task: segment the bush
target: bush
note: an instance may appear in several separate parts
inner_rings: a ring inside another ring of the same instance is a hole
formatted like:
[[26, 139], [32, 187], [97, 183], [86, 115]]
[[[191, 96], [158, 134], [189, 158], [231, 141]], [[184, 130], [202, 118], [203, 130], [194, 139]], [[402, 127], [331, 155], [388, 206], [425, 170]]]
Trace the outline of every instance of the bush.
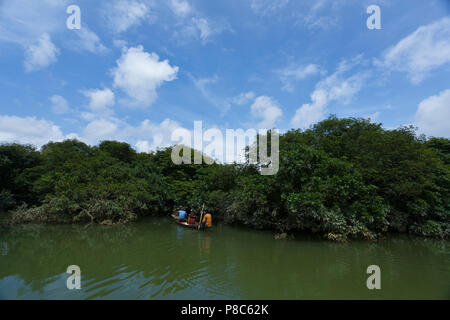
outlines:
[[14, 196], [10, 191], [6, 190], [2, 190], [0, 193], [0, 212], [6, 211], [9, 210], [15, 206], [16, 202]]
[[427, 237], [431, 237], [448, 238], [450, 235], [450, 225], [449, 223], [445, 223], [429, 220], [426, 221], [426, 222], [421, 225], [416, 224], [411, 227], [411, 231], [416, 234]]

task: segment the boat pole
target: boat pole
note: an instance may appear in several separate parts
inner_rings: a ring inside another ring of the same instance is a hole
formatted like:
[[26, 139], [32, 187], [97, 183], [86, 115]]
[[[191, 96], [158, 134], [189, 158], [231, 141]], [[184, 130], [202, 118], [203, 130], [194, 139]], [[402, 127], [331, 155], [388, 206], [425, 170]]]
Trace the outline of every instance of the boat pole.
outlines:
[[200, 219], [198, 226], [198, 230], [200, 230], [200, 229], [202, 222], [204, 210], [205, 203], [204, 205], [203, 203], [202, 207]]

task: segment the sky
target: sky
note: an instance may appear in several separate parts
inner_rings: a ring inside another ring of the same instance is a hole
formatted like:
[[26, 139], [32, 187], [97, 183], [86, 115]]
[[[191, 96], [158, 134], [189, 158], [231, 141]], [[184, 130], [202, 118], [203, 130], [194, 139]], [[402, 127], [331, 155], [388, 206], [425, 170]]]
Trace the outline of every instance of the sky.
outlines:
[[[342, 0], [338, 1], [326, 0], [126, 0], [97, 1], [80, 0], [0, 0], [0, 142], [28, 143], [40, 147], [48, 142], [76, 138], [94, 146], [104, 140], [128, 141], [138, 152], [146, 152], [177, 143], [170, 138], [175, 129], [193, 130], [195, 121], [202, 121], [204, 129], [276, 128], [283, 132], [295, 128], [305, 129], [333, 114], [339, 117], [364, 117], [391, 129], [404, 125], [414, 125], [426, 136], [450, 137], [450, 0]], [[373, 4], [380, 8], [380, 29], [368, 28], [367, 21], [373, 13], [366, 10]], [[74, 12], [69, 7], [75, 5], [80, 9], [80, 29], [69, 28], [67, 21]]]

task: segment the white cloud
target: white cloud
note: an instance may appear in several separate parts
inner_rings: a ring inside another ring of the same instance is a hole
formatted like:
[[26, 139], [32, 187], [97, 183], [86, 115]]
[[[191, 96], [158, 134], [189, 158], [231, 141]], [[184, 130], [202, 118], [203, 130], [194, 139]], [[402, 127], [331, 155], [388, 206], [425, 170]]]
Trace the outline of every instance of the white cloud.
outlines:
[[104, 140], [112, 140], [125, 141], [125, 137], [119, 128], [118, 120], [114, 119], [97, 119], [90, 122], [83, 130], [80, 136], [82, 140], [94, 145]]
[[376, 60], [375, 64], [389, 70], [393, 70], [405, 72], [409, 75], [411, 81], [416, 84], [420, 83], [430, 72], [445, 64], [450, 62], [450, 17], [446, 17], [431, 24], [419, 27], [416, 31], [399, 41], [396, 45], [390, 48], [385, 52], [381, 61]]
[[157, 148], [167, 147], [176, 143], [171, 140], [172, 132], [178, 129], [182, 128], [179, 123], [170, 119], [166, 119], [159, 124], [152, 124], [147, 118], [135, 129], [138, 133], [139, 137], [146, 140], [140, 140], [136, 143], [136, 147], [143, 152], [148, 152]]
[[360, 91], [367, 75], [364, 73], [356, 73], [350, 76], [345, 76], [346, 73], [356, 65], [360, 64], [363, 57], [359, 56], [349, 62], [343, 60], [338, 67], [335, 73], [322, 80], [316, 85], [315, 89], [311, 95], [311, 103], [303, 104], [296, 112], [291, 122], [291, 126], [304, 129], [321, 120], [325, 117], [326, 109], [327, 105], [332, 102], [335, 101], [345, 105], [350, 103], [354, 95]]
[[318, 83], [317, 88], [324, 90], [328, 93], [327, 97], [328, 101], [337, 101], [342, 104], [349, 104], [356, 93], [360, 91], [366, 75], [361, 73], [357, 73], [346, 78], [338, 73], [334, 73], [333, 75]]
[[203, 45], [211, 41], [212, 37], [226, 31], [230, 32], [234, 32], [228, 22], [224, 21], [211, 21], [204, 17], [193, 17], [188, 20], [180, 23], [181, 27], [180, 30], [174, 32], [174, 36], [182, 43], [184, 43], [190, 40], [200, 40]]
[[316, 89], [311, 95], [311, 103], [304, 104], [298, 109], [296, 111], [295, 115], [291, 121], [291, 125], [296, 128], [307, 128], [311, 125], [323, 119], [325, 112], [325, 108], [327, 104], [327, 92], [322, 89]]
[[450, 138], [450, 126], [449, 122], [450, 116], [450, 89], [441, 92], [437, 95], [429, 97], [422, 101], [418, 106], [415, 116], [415, 123], [419, 128], [420, 131], [431, 136], [440, 136]]
[[59, 95], [52, 95], [49, 100], [51, 101], [52, 105], [51, 107], [53, 112], [56, 114], [64, 114], [70, 111], [70, 109], [67, 101], [66, 100], [66, 99]]
[[46, 120], [39, 120], [34, 117], [25, 117], [25, 118], [14, 116], [0, 115], [0, 143], [13, 143], [32, 144], [39, 147], [50, 141], [61, 141], [65, 138], [59, 127], [55, 125], [51, 122]]
[[121, 89], [127, 93], [130, 98], [132, 98], [131, 104], [141, 106], [151, 106], [157, 98], [157, 94], [156, 89], [161, 86], [164, 82], [169, 82], [176, 79], [179, 68], [176, 66], [171, 66], [168, 60], [159, 61], [159, 56], [155, 53], [146, 53], [141, 45], [137, 47], [127, 48], [123, 50], [121, 58], [117, 62], [117, 67], [111, 70], [114, 80], [114, 86]]
[[207, 20], [204, 18], [192, 18], [192, 21], [193, 23], [200, 32], [200, 35], [199, 35], [202, 41], [206, 41], [208, 38], [213, 32], [213, 31], [210, 26], [208, 20]]
[[188, 2], [183, 0], [170, 0], [170, 6], [172, 10], [177, 16], [184, 17], [191, 13], [192, 11], [192, 9]]
[[219, 78], [216, 74], [212, 77], [198, 78], [198, 79], [191, 75], [189, 75], [194, 84], [204, 97], [213, 104], [216, 105], [216, 101], [215, 100], [209, 93], [206, 87], [208, 85], [216, 83], [219, 79]]
[[149, 18], [149, 7], [144, 3], [138, 1], [132, 0], [117, 0], [112, 3], [112, 6], [109, 2], [107, 6], [104, 10], [106, 15], [106, 19], [111, 29], [118, 33], [123, 32], [134, 26], [140, 25], [146, 18]]
[[224, 18], [211, 20], [204, 15], [196, 10], [187, 0], [170, 0], [166, 2], [173, 13], [174, 14], [176, 23], [174, 25], [173, 38], [182, 45], [191, 41], [200, 41], [204, 45], [209, 42], [210, 42], [212, 37], [226, 31], [230, 32], [234, 32], [229, 23]]
[[[315, 0], [313, 1], [303, 1], [300, 3], [302, 7], [296, 12], [297, 18], [295, 25], [301, 25], [310, 30], [315, 30], [317, 29], [326, 30], [339, 28], [342, 24], [341, 22], [343, 14], [342, 13], [342, 8], [351, 3], [351, 1]], [[363, 5], [365, 9], [370, 3]]]
[[292, 68], [287, 68], [283, 70], [282, 71], [282, 75], [286, 77], [293, 77], [297, 80], [301, 80], [306, 78], [307, 76], [312, 75], [318, 74], [320, 70], [318, 66], [314, 64], [310, 64], [302, 67]]
[[72, 33], [76, 34], [79, 39], [72, 44], [72, 49], [78, 51], [87, 51], [92, 53], [99, 54], [106, 52], [108, 50], [103, 44], [97, 34], [91, 31], [87, 26], [83, 26], [80, 30], [72, 30]]
[[267, 96], [258, 96], [255, 100], [251, 107], [251, 112], [254, 117], [261, 119], [261, 122], [256, 125], [260, 128], [270, 129], [274, 127], [275, 124], [283, 114], [281, 109], [274, 100]]
[[302, 80], [310, 76], [318, 74], [321, 72], [320, 68], [314, 64], [309, 64], [305, 66], [290, 66], [283, 69], [277, 71], [283, 84], [283, 89], [287, 91], [292, 92], [294, 88], [293, 82], [296, 81]]
[[176, 143], [171, 140], [172, 132], [177, 129], [182, 128], [179, 123], [170, 119], [166, 119], [160, 123], [153, 123], [147, 118], [136, 126], [132, 126], [126, 122], [116, 118], [112, 117], [110, 118], [96, 119], [87, 124], [80, 135], [80, 139], [94, 145], [104, 140], [114, 140], [127, 142], [136, 147], [139, 152], [148, 152], [163, 147], [167, 147]]
[[240, 105], [244, 105], [250, 102], [255, 97], [255, 93], [251, 91], [248, 92], [244, 93], [243, 93], [233, 98], [232, 101], [235, 104]]
[[199, 78], [195, 78], [192, 74], [188, 73], [189, 78], [191, 79], [195, 86], [200, 92], [205, 99], [212, 105], [218, 108], [222, 107], [223, 99], [220, 98], [215, 96], [208, 88], [209, 85], [217, 83], [220, 79], [217, 75], [210, 77]]
[[151, 151], [152, 149], [152, 147], [148, 140], [139, 140], [135, 145], [137, 152], [142, 153], [147, 153]]
[[108, 88], [102, 89], [104, 90], [98, 89], [89, 90], [87, 91], [83, 91], [83, 94], [90, 99], [89, 107], [93, 112], [100, 113], [108, 112], [108, 108], [114, 106], [115, 102], [115, 96], [113, 92]]
[[[0, 40], [17, 44], [23, 47], [25, 51], [25, 59], [24, 64], [27, 72], [41, 70], [55, 62], [59, 51], [56, 47], [66, 47], [71, 50], [79, 51], [84, 50], [95, 53], [105, 52], [105, 48], [96, 34], [89, 30], [84, 24], [82, 30], [72, 30], [68, 33], [65, 25], [66, 9], [71, 2], [68, 0], [42, 0], [38, 1], [24, 0], [15, 0], [13, 1], [0, 1]], [[54, 44], [54, 39], [58, 39], [57, 45]], [[64, 38], [60, 36], [64, 33]]]
[[46, 32], [38, 39], [37, 43], [31, 44], [26, 48], [24, 65], [27, 72], [37, 71], [44, 69], [53, 63], [57, 62], [57, 55], [59, 54], [59, 50], [52, 42], [50, 37]]
[[114, 46], [118, 48], [123, 48], [128, 46], [128, 42], [126, 40], [120, 39], [114, 39], [113, 42]]
[[380, 115], [380, 113], [381, 112], [377, 111], [371, 114], [369, 114], [365, 116], [362, 117], [369, 120], [373, 123], [375, 123], [378, 119]]
[[329, 15], [323, 15], [321, 16], [313, 12], [308, 13], [310, 14], [305, 15], [300, 18], [298, 23], [303, 24], [306, 28], [310, 30], [315, 29], [327, 30], [332, 28], [338, 25], [338, 21], [337, 17], [331, 14]]
[[0, 40], [17, 43], [26, 46], [33, 42], [43, 34], [51, 34], [60, 30], [65, 30], [61, 25], [62, 23], [64, 27], [64, 19], [65, 10], [68, 4], [68, 0], [63, 0], [59, 1], [51, 0], [32, 1], [28, 0], [16, 0], [12, 1], [0, 1]]
[[0, 143], [11, 143], [32, 144], [39, 147], [51, 141], [57, 142], [74, 138], [92, 145], [96, 145], [103, 140], [114, 140], [126, 142], [136, 147], [139, 152], [146, 152], [173, 145], [176, 141], [171, 141], [172, 131], [182, 128], [178, 122], [174, 121], [170, 119], [166, 119], [160, 123], [153, 123], [147, 119], [143, 121], [136, 126], [133, 126], [122, 120], [112, 117], [104, 117], [91, 120], [79, 133], [73, 133], [66, 135], [62, 133], [61, 129], [50, 121], [33, 117], [20, 117], [14, 116], [0, 115]]
[[223, 109], [221, 113], [223, 115], [227, 113], [233, 105], [236, 105], [241, 106], [249, 103], [255, 98], [255, 94], [252, 90], [248, 92], [242, 93], [232, 98], [230, 98], [226, 99], [224, 108]]
[[202, 78], [196, 79], [192, 77], [193, 80], [197, 88], [201, 89], [201, 90], [205, 88], [205, 86], [209, 84], [216, 83], [219, 79], [220, 78], [216, 75], [215, 75], [212, 77]]

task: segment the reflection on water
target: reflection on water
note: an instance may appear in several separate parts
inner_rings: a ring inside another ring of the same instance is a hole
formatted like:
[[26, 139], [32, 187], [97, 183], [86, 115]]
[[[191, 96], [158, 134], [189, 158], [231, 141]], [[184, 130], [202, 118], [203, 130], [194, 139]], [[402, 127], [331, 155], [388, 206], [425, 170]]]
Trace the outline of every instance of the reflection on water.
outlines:
[[0, 242], [0, 255], [5, 256], [8, 254], [8, 244], [5, 242]]
[[[7, 299], [246, 299], [413, 299], [450, 299], [450, 243], [445, 241], [398, 237], [377, 243], [355, 242], [342, 244], [314, 239], [304, 238], [293, 241], [275, 241], [271, 233], [220, 226], [206, 232], [200, 232], [174, 224], [168, 219], [156, 218], [125, 226], [103, 227], [93, 225], [86, 228], [82, 226], [47, 226], [29, 225], [2, 229], [0, 233], [0, 298]], [[366, 268], [374, 263], [381, 268], [382, 290], [371, 291], [366, 288]], [[69, 265], [78, 265], [81, 269], [81, 290], [67, 290], [66, 283], [68, 276], [66, 270]]]

